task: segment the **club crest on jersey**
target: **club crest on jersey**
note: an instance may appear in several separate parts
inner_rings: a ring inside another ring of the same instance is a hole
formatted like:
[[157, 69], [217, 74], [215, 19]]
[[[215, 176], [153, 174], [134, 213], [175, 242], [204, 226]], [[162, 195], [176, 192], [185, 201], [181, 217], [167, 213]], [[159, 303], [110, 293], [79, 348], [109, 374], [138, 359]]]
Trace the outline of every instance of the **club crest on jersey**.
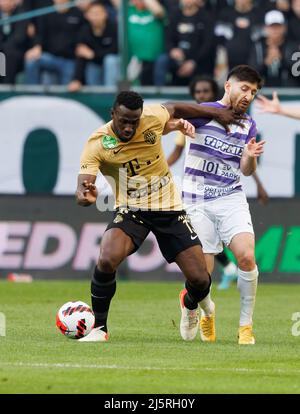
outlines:
[[104, 135], [102, 139], [102, 144], [104, 149], [112, 149], [116, 147], [118, 143], [117, 139], [114, 137], [108, 135]]
[[148, 130], [144, 132], [143, 133], [145, 142], [149, 144], [155, 144], [157, 137], [156, 133], [149, 130]]
[[120, 214], [118, 214], [113, 221], [113, 222], [117, 224], [118, 223], [122, 222], [123, 220], [123, 216]]

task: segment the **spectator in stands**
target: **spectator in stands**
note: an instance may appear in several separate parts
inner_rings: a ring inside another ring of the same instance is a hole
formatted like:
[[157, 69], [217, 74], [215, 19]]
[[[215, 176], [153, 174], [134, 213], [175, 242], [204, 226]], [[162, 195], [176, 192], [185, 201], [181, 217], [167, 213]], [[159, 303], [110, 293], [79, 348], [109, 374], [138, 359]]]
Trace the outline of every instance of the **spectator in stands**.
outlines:
[[128, 11], [128, 39], [130, 63], [128, 69], [128, 75], [131, 80], [139, 79], [140, 85], [153, 85], [154, 79], [154, 63], [163, 52], [164, 48], [164, 24], [165, 10], [158, 0], [130, 0]]
[[293, 64], [292, 57], [293, 53], [297, 50], [297, 44], [291, 41], [288, 41], [286, 36], [287, 30], [287, 25], [283, 13], [277, 10], [271, 10], [266, 13], [265, 18], [265, 37], [257, 41], [252, 48], [249, 63], [251, 65], [257, 69], [265, 79], [265, 86], [297, 86], [298, 79], [292, 76], [291, 69]]
[[117, 54], [117, 26], [113, 21], [108, 19], [108, 13], [106, 7], [101, 3], [95, 2], [90, 5], [85, 14], [88, 24], [82, 27], [78, 39], [78, 43], [76, 47], [76, 65], [74, 79], [69, 86], [69, 91], [76, 91], [80, 89], [84, 83], [87, 85], [96, 85], [115, 86], [119, 78], [119, 57]]
[[213, 22], [212, 16], [204, 8], [202, 3], [197, 0], [180, 0], [181, 7], [176, 14], [170, 17], [170, 21], [167, 29], [166, 42], [167, 53], [159, 58], [156, 66], [155, 83], [158, 87], [166, 84], [168, 74], [171, 74], [172, 78], [171, 84], [176, 85], [187, 85], [196, 74], [212, 74], [214, 47]]
[[[37, 32], [35, 40], [35, 46], [26, 52], [25, 59], [25, 76], [27, 84], [58, 84], [67, 85], [72, 79], [74, 75], [75, 61], [75, 48], [78, 33], [84, 21], [81, 11], [76, 7], [59, 9], [55, 12], [41, 17], [37, 19]], [[68, 3], [69, 0], [52, 0], [56, 6]]]
[[249, 60], [249, 54], [253, 40], [255, 40], [255, 36], [261, 32], [263, 25], [263, 15], [258, 8], [254, 7], [253, 0], [235, 0], [234, 7], [227, 7], [220, 12], [215, 29], [215, 33], [219, 43], [225, 46], [227, 52], [228, 66], [229, 70], [236, 65], [243, 64]]
[[[110, 19], [115, 20], [117, 19], [117, 8], [119, 5], [120, 0], [101, 0], [101, 2], [106, 8], [108, 12], [108, 15]], [[89, 7], [96, 0], [78, 0], [78, 4], [77, 7], [85, 14], [87, 11]]]
[[[6, 66], [6, 76], [0, 76], [0, 83], [15, 84], [17, 74], [23, 70], [23, 64], [24, 54], [28, 46], [27, 23], [23, 21], [23, 22], [8, 23], [0, 26], [0, 51], [5, 54]], [[17, 0], [0, 0], [0, 19], [16, 15], [19, 11]]]

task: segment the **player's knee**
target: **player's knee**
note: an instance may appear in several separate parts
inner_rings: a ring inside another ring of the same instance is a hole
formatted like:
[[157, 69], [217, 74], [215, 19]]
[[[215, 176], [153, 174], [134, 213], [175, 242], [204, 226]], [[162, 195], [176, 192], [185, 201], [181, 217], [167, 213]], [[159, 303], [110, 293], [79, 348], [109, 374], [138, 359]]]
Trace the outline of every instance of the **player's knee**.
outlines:
[[207, 290], [210, 286], [211, 282], [210, 277], [207, 271], [205, 270], [202, 271], [204, 272], [194, 274], [189, 277], [188, 279], [191, 285], [198, 290], [201, 291]]
[[118, 258], [110, 254], [107, 254], [103, 253], [105, 254], [101, 254], [98, 261], [98, 268], [103, 272], [108, 273], [114, 273], [119, 263]]
[[242, 270], [246, 271], [250, 271], [254, 268], [256, 264], [255, 262], [255, 258], [254, 254], [253, 249], [247, 249], [249, 250], [244, 250], [239, 256], [237, 259], [238, 261], [238, 267]]

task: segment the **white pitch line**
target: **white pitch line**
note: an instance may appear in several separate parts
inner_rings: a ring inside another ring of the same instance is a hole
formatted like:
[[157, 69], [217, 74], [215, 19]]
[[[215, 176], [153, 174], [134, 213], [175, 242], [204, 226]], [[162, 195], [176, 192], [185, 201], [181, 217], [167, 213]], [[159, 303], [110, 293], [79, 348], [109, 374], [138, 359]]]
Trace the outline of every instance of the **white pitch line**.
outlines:
[[100, 369], [123, 370], [133, 370], [137, 371], [141, 370], [156, 371], [193, 371], [202, 372], [200, 371], [218, 372], [249, 373], [276, 374], [300, 374], [300, 370], [289, 370], [277, 368], [273, 369], [265, 369], [243, 368], [228, 368], [222, 367], [218, 368], [204, 367], [186, 367], [182, 368], [178, 367], [166, 367], [144, 366], [135, 367], [131, 366], [116, 365], [96, 364], [81, 364], [59, 363], [29, 363], [19, 362], [17, 363], [1, 362], [0, 367], [19, 367], [42, 368], [50, 368], [73, 369]]

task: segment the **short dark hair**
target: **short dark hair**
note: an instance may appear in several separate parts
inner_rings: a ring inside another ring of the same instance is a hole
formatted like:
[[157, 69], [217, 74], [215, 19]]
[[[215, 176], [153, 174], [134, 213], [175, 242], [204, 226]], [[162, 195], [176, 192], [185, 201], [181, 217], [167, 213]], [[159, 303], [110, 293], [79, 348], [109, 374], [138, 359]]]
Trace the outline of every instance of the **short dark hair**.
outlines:
[[105, 5], [101, 0], [95, 0], [91, 2], [88, 7], [88, 11], [91, 7], [95, 6], [99, 6], [106, 10], [107, 12], [107, 9]]
[[121, 91], [117, 96], [114, 103], [113, 107], [114, 109], [117, 107], [122, 105], [129, 109], [134, 110], [141, 109], [143, 108], [143, 104], [144, 102], [142, 98], [138, 93], [131, 91]]
[[228, 80], [233, 77], [237, 78], [240, 81], [246, 81], [252, 83], [256, 83], [258, 87], [258, 89], [261, 89], [263, 85], [263, 79], [261, 76], [255, 69], [248, 65], [239, 65], [232, 68], [228, 74], [227, 79]]
[[209, 76], [201, 75], [202, 76], [197, 76], [193, 78], [189, 86], [189, 91], [192, 96], [194, 96], [196, 87], [196, 84], [199, 82], [208, 82], [211, 86], [215, 99], [217, 99], [219, 95], [219, 88], [217, 83], [214, 79]]

